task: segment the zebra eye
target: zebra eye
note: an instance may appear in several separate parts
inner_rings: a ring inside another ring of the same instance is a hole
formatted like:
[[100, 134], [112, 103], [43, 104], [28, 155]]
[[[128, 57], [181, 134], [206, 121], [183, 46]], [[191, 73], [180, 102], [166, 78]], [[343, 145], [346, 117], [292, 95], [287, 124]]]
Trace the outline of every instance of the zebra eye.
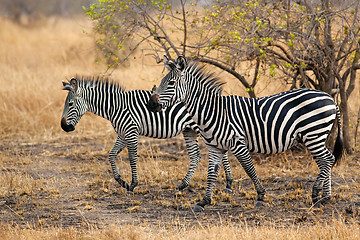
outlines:
[[175, 83], [175, 81], [169, 81], [168, 86], [173, 86]]
[[68, 106], [69, 104], [69, 107], [73, 106], [73, 102], [69, 102]]

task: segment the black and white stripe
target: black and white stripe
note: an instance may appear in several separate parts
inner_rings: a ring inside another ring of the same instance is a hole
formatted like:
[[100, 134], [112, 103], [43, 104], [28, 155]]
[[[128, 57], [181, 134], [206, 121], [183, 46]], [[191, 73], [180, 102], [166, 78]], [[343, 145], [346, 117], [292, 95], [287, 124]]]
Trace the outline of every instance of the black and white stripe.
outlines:
[[[137, 158], [138, 136], [141, 135], [156, 138], [170, 138], [180, 134], [182, 131], [190, 158], [190, 167], [185, 177], [177, 189], [181, 190], [188, 186], [200, 159], [200, 153], [197, 138], [198, 127], [187, 112], [182, 103], [170, 107], [158, 113], [153, 113], [147, 109], [146, 104], [150, 98], [151, 92], [142, 90], [126, 91], [119, 85], [106, 79], [98, 79], [86, 78], [78, 79], [74, 78], [68, 83], [63, 83], [64, 89], [69, 91], [65, 104], [61, 122], [61, 126], [64, 131], [73, 131], [75, 126], [84, 114], [89, 111], [110, 121], [118, 135], [115, 143], [109, 154], [109, 158], [115, 178], [121, 186], [132, 192], [138, 183], [136, 166]], [[116, 157], [126, 146], [128, 148], [129, 160], [132, 173], [132, 180], [131, 185], [122, 180], [115, 163]], [[232, 178], [226, 154], [223, 159], [223, 165], [225, 170], [227, 181], [226, 190], [231, 191]]]
[[[203, 66], [199, 66], [196, 62], [188, 63], [185, 58], [180, 57], [174, 62], [165, 58], [164, 60], [166, 67], [171, 70], [162, 80], [158, 89], [153, 93], [149, 104], [154, 110], [171, 105], [179, 101], [183, 101], [187, 110], [199, 127], [201, 136], [209, 149], [209, 163], [207, 189], [203, 200], [198, 203], [194, 210], [201, 211], [205, 205], [210, 203], [215, 180], [216, 180], [220, 162], [225, 152], [229, 150], [235, 155], [253, 182], [258, 194], [258, 206], [264, 201], [265, 190], [258, 178], [250, 156], [249, 152], [265, 153], [269, 154], [282, 152], [290, 148], [297, 141], [303, 142], [311, 153], [320, 170], [313, 187], [312, 199], [314, 203], [330, 199], [331, 193], [331, 168], [342, 155], [343, 147], [339, 108], [332, 98], [326, 93], [310, 89], [299, 89], [261, 98], [247, 98], [233, 95], [229, 96], [222, 96], [222, 83], [203, 70]], [[338, 136], [335, 144], [334, 155], [325, 147], [325, 142], [336, 120], [338, 124]], [[322, 190], [322, 199], [318, 194]]]

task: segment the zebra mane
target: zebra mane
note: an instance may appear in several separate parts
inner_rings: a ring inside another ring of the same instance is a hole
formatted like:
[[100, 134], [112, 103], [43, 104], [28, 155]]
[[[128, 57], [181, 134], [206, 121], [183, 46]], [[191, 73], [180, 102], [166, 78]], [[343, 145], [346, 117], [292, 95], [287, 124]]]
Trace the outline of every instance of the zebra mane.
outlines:
[[118, 90], [116, 91], [125, 92], [126, 90], [124, 86], [123, 86], [119, 83], [112, 80], [108, 77], [95, 76], [77, 76], [75, 77], [78, 81], [78, 83], [79, 87], [86, 88], [95, 88], [104, 87], [104, 89], [111, 89], [114, 91]]
[[206, 71], [205, 66], [206, 65], [200, 65], [198, 61], [195, 61], [191, 60], [185, 69], [185, 71], [195, 78], [203, 87], [216, 95], [222, 95], [223, 87], [223, 86], [226, 83], [222, 81], [219, 78], [214, 76], [214, 72], [210, 72]]

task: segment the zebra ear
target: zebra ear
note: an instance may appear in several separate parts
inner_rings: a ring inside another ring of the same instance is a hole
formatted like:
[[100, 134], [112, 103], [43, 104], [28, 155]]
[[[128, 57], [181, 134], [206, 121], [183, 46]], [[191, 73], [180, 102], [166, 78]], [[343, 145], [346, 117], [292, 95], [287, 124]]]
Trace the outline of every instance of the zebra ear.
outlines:
[[164, 57], [163, 61], [165, 65], [166, 68], [170, 71], [176, 69], [176, 65], [172, 60], [167, 58], [168, 57], [164, 55]]
[[177, 58], [176, 62], [176, 66], [178, 70], [182, 71], [186, 68], [187, 64], [187, 62], [186, 58], [185, 58], [181, 55]]
[[73, 91], [73, 89], [71, 85], [69, 85], [71, 84], [63, 81], [62, 80], [63, 88], [64, 86], [63, 90], [72, 91]]
[[74, 92], [76, 92], [78, 88], [78, 80], [76, 78], [72, 78], [70, 81], [70, 84]]
[[166, 64], [169, 62], [169, 58], [165, 55], [163, 57], [163, 63]]

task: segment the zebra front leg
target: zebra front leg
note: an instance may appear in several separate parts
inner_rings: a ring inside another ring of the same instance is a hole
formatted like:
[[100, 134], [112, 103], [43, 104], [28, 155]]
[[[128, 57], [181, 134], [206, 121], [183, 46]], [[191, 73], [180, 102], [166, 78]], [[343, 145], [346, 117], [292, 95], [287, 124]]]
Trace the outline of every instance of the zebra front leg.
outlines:
[[138, 135], [137, 133], [133, 133], [129, 135], [131, 135], [131, 139], [127, 139], [127, 144], [129, 159], [132, 175], [132, 180], [131, 184], [129, 188], [129, 191], [132, 192], [134, 188], [138, 185], [137, 169], [136, 164], [137, 166], [137, 151], [138, 139]]
[[257, 176], [255, 168], [246, 145], [239, 145], [233, 152], [233, 153], [240, 163], [247, 174], [251, 179], [254, 185], [257, 192], [257, 202], [255, 206], [256, 207], [262, 206], [264, 202], [264, 197], [266, 192], [259, 179]]
[[114, 178], [120, 185], [128, 190], [129, 190], [129, 184], [123, 180], [122, 180], [117, 168], [116, 163], [116, 158], [119, 153], [125, 148], [126, 144], [124, 139], [119, 136], [118, 136], [114, 145], [112, 149], [109, 154], [109, 159], [112, 169], [114, 177]]
[[226, 151], [218, 149], [217, 148], [208, 146], [209, 152], [209, 162], [207, 180], [207, 186], [205, 194], [202, 200], [196, 204], [194, 208], [193, 209], [194, 212], [200, 212], [204, 210], [205, 205], [211, 204], [211, 200], [213, 191], [218, 174], [219, 169], [221, 164], [221, 161]]
[[190, 165], [188, 171], [186, 175], [180, 184], [177, 189], [180, 191], [189, 186], [190, 181], [198, 165], [200, 158], [200, 151], [197, 138], [198, 136], [193, 130], [189, 129], [184, 129], [183, 134], [185, 140], [186, 146], [190, 159]]
[[232, 188], [233, 178], [232, 176], [230, 167], [228, 159], [228, 153], [226, 153], [223, 158], [222, 161], [223, 166], [224, 168], [226, 179], [226, 189], [223, 191], [226, 193], [232, 193]]
[[[190, 157], [190, 166], [188, 171], [185, 177], [179, 186], [178, 185], [178, 190], [180, 191], [189, 186], [190, 181], [198, 165], [201, 156], [197, 138], [199, 136], [193, 130], [189, 129], [184, 129], [183, 134], [188, 152]], [[225, 154], [222, 161], [225, 172], [226, 178], [226, 189], [224, 190], [227, 194], [232, 192], [231, 186], [232, 188], [233, 177], [232, 177], [227, 155]]]

